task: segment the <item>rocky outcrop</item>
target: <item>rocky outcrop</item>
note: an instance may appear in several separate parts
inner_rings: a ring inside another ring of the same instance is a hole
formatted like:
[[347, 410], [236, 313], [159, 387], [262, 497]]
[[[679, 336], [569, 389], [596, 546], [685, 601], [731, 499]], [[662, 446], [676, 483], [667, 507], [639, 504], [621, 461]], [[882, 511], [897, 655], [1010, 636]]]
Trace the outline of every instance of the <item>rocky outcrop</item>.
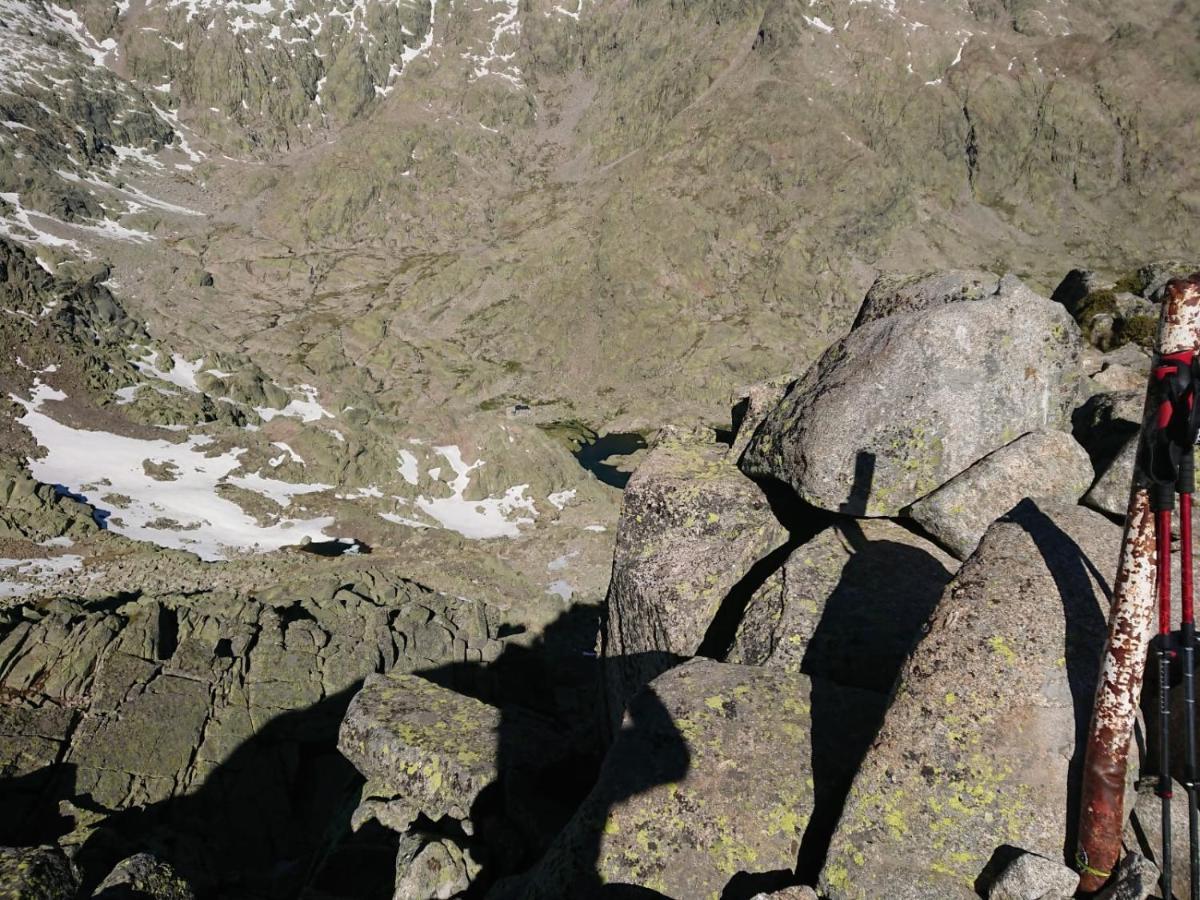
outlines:
[[523, 883], [510, 884], [502, 897], [551, 898], [587, 894], [601, 885], [636, 885], [673, 897], [717, 897], [736, 874], [792, 871], [812, 822], [829, 817], [828, 797], [837, 795], [870, 737], [883, 702], [872, 693], [834, 687], [797, 673], [694, 659], [657, 678], [631, 702], [624, 722], [591, 794], [542, 862]]
[[728, 662], [781, 668], [865, 689], [887, 692], [958, 564], [933, 544], [897, 524], [883, 520], [841, 520], [791, 552], [784, 564], [757, 590], [745, 609]]
[[953, 303], [865, 324], [831, 347], [759, 428], [740, 464], [749, 475], [773, 477], [790, 484], [803, 500], [828, 510], [869, 515], [895, 515], [989, 453], [1031, 430], [1063, 427], [1074, 400], [1079, 334], [1062, 307], [1036, 295], [1014, 278], [1005, 277], [996, 296], [972, 302]]
[[912, 506], [908, 515], [962, 560], [971, 554], [991, 523], [1026, 497], [1038, 497], [1066, 503], [1075, 503], [1093, 482], [1094, 474], [1086, 451], [1068, 434], [1056, 431], [1038, 431], [1023, 436], [988, 455]]
[[1015, 845], [1050, 859], [1062, 859], [1082, 752], [1080, 736], [1087, 728], [1103, 639], [1110, 586], [1096, 575], [1113, 571], [1121, 530], [1102, 516], [1075, 506], [1026, 504], [990, 528], [978, 550], [947, 589], [925, 636], [900, 675], [895, 698], [849, 793], [821, 875], [821, 891], [833, 900], [887, 896], [900, 899], [975, 897], [974, 885], [1000, 845]]
[[1139, 442], [1137, 434], [1128, 439], [1118, 454], [1107, 466], [1083, 499], [1088, 506], [1111, 515], [1123, 517], [1127, 511]]
[[776, 520], [765, 491], [739, 471], [725, 446], [676, 432], [664, 436], [640, 465], [626, 487], [607, 601], [607, 621], [604, 646], [611, 718], [618, 722], [626, 700], [649, 680], [678, 661], [698, 653], [725, 599], [743, 584], [758, 563], [787, 542], [787, 530]]
[[338, 831], [336, 811], [359, 782], [335, 751], [336, 733], [342, 714], [362, 679], [374, 672], [411, 670], [494, 659], [502, 651], [482, 604], [438, 594], [402, 580], [365, 569], [354, 579], [312, 577], [247, 594], [212, 592], [91, 602], [60, 600], [0, 612], [0, 773], [0, 806], [14, 813], [0, 818], [0, 840], [26, 839], [57, 822], [59, 800], [70, 810], [75, 828], [61, 841], [77, 849], [93, 885], [121, 859], [144, 849], [147, 836], [164, 827], [177, 834], [168, 862], [202, 891], [233, 883], [258, 884], [267, 895], [288, 894], [304, 867], [278, 882], [263, 860], [297, 859], [317, 862]]

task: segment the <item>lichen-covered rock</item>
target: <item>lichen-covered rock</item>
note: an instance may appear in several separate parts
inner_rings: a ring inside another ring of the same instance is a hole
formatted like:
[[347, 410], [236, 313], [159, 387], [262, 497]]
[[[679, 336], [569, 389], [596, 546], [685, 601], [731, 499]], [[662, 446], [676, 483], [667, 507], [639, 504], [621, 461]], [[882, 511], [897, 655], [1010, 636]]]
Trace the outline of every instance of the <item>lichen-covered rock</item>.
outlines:
[[795, 376], [782, 376], [742, 388], [734, 393], [732, 398], [734, 439], [730, 453], [734, 459], [739, 458], [749, 444], [757, 428], [784, 396], [788, 388], [795, 380]]
[[1023, 436], [988, 455], [912, 506], [908, 515], [962, 560], [971, 554], [991, 523], [1026, 497], [1046, 498], [1073, 504], [1091, 485], [1094, 475], [1087, 453], [1071, 435], [1058, 431], [1037, 431]]
[[384, 800], [398, 816], [387, 824], [398, 831], [408, 825], [397, 810], [402, 806], [414, 820], [421, 812], [435, 822], [446, 816], [459, 820], [467, 820], [474, 802], [486, 787], [497, 780], [501, 721], [501, 710], [412, 675], [371, 675], [350, 705], [339, 732], [338, 747], [367, 780], [363, 799]]
[[695, 437], [671, 432], [654, 447], [633, 475], [625, 491], [609, 590], [605, 650], [611, 716], [615, 725], [626, 702], [641, 686], [679, 660], [698, 652], [723, 600], [756, 563], [787, 541], [787, 531], [774, 517], [767, 496], [758, 485], [738, 471], [728, 447], [704, 442]]
[[0, 900], [74, 900], [78, 887], [78, 880], [69, 861], [60, 849], [53, 847], [0, 847]]
[[387, 573], [362, 567], [352, 576], [300, 576], [262, 590], [200, 589], [185, 595], [119, 596], [97, 602], [56, 600], [0, 610], [0, 772], [9, 777], [0, 783], [0, 833], [13, 840], [54, 822], [59, 800], [81, 811], [63, 844], [86, 848], [87, 877], [97, 883], [119, 861], [147, 847], [136, 836], [161, 827], [175, 835], [196, 890], [220, 892], [221, 885], [271, 883], [286, 894], [305, 867], [271, 875], [263, 859], [307, 860], [326, 848], [345, 793], [358, 788], [358, 779], [336, 752], [337, 730], [353, 690], [366, 675], [391, 670], [406, 671], [495, 659], [502, 645], [494, 639], [482, 604], [433, 592]]
[[184, 879], [168, 864], [147, 853], [139, 853], [120, 862], [103, 880], [92, 895], [97, 900], [195, 900], [195, 893], [188, 882]]
[[1005, 277], [996, 296], [968, 303], [953, 303], [902, 316], [887, 317], [859, 327], [829, 349], [761, 425], [740, 463], [751, 476], [770, 476], [790, 484], [804, 500], [825, 509], [872, 516], [895, 515], [989, 453], [1032, 430], [1063, 427], [1078, 388], [1078, 331], [1062, 307], [1038, 296], [1015, 279]]
[[999, 275], [977, 270], [950, 270], [912, 275], [882, 274], [874, 282], [865, 297], [855, 322], [855, 328], [888, 316], [904, 313], [921, 311], [945, 304], [981, 299], [995, 294], [1000, 282]]
[[1077, 776], [1105, 635], [1110, 585], [1096, 578], [1115, 569], [1121, 529], [1103, 516], [1080, 507], [1026, 502], [989, 529], [980, 546], [947, 589], [925, 636], [901, 673], [894, 700], [849, 793], [820, 878], [821, 892], [833, 900], [859, 900], [883, 896], [905, 900], [976, 897], [974, 885], [998, 846], [1009, 844], [1052, 859], [1061, 859], [1074, 794], [1068, 780]]
[[760, 893], [755, 895], [753, 900], [818, 900], [818, 895], [810, 886], [794, 886], [785, 888], [769, 893]]
[[[659, 677], [633, 700], [596, 785], [566, 829], [525, 882], [502, 896], [532, 898], [583, 896], [603, 884], [637, 885], [672, 897], [717, 898], [736, 873], [765, 873], [794, 869], [807, 828], [832, 824], [818, 824], [818, 796], [835, 804], [873, 730], [883, 699], [874, 693], [834, 687], [797, 673], [694, 659]], [[826, 806], [819, 813], [827, 817], [832, 810]]]
[[957, 566], [955, 560], [935, 545], [899, 525], [885, 520], [846, 520], [829, 527], [791, 553], [784, 564], [753, 594], [740, 623], [728, 662], [783, 668], [857, 687], [887, 692]]
[[1032, 853], [1022, 853], [1007, 865], [992, 883], [987, 895], [989, 900], [1068, 900], [1073, 897], [1079, 882], [1079, 874], [1063, 864]]
[[406, 837], [402, 840], [396, 863], [396, 877], [393, 900], [446, 900], [467, 890], [481, 868], [466, 851], [450, 840], [436, 840], [425, 842], [415, 838]]

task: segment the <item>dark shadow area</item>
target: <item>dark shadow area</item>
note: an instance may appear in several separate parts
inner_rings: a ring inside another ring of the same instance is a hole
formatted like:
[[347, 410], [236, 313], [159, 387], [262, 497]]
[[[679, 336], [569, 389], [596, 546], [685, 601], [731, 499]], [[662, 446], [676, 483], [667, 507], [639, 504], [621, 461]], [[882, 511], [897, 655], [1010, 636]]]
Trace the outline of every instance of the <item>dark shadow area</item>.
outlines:
[[[1068, 770], [1067, 826], [1063, 849], [1063, 860], [1073, 860], [1077, 840], [1079, 803], [1083, 766], [1095, 690], [1099, 679], [1107, 625], [1102, 609], [1108, 609], [1113, 599], [1107, 581], [1075, 541], [1042, 512], [1032, 500], [1024, 499], [1005, 518], [1023, 527], [1034, 542], [1055, 582], [1063, 607], [1065, 619], [1065, 661], [1074, 714], [1075, 746]], [[1102, 587], [1104, 598], [1096, 597], [1092, 578]]]
[[[355, 684], [317, 704], [278, 715], [230, 753], [191, 794], [113, 813], [78, 793], [78, 772], [71, 764], [58, 764], [18, 778], [0, 779], [0, 843], [17, 846], [51, 843], [94, 815], [99, 824], [84, 838], [76, 856], [87, 896], [118, 861], [144, 851], [171, 865], [205, 898], [390, 900], [400, 836], [372, 822], [351, 833], [350, 818], [360, 799], [363, 778], [337, 750], [337, 732], [350, 702], [362, 684]], [[600, 663], [594, 650], [599, 624], [597, 608], [577, 605], [566, 612], [535, 640], [510, 643], [496, 661], [452, 663], [416, 673], [429, 680], [500, 708], [497, 779], [482, 792], [471, 810], [467, 830], [456, 821], [419, 818], [412, 829], [426, 839], [448, 838], [470, 849], [484, 867], [467, 896], [482, 898], [499, 879], [528, 871], [548, 849], [595, 786], [602, 762], [609, 768], [608, 789], [589, 803], [587, 820], [565, 857], [572, 868], [570, 896], [655, 898], [656, 892], [627, 886], [602, 885], [596, 869], [604, 821], [612, 805], [658, 785], [682, 779], [689, 769], [686, 743], [653, 693], [645, 690], [630, 706], [630, 723], [610, 760], [603, 759]]]
[[1014, 861], [1026, 852], [1020, 848], [1007, 844], [998, 846], [977, 877], [973, 885], [975, 892], [981, 897], [987, 897], [994, 881]]
[[300, 551], [321, 557], [336, 558], [346, 555], [371, 554], [371, 548], [364, 543], [355, 539], [334, 539], [325, 541], [314, 541], [300, 545]]
[[623, 490], [629, 480], [631, 473], [623, 471], [605, 461], [615, 456], [627, 456], [647, 447], [646, 439], [640, 433], [611, 433], [599, 437], [590, 443], [582, 444], [573, 454], [582, 467], [593, 474], [603, 483]]
[[[58, 765], [35, 774], [42, 783], [18, 822], [8, 816], [13, 798], [29, 795], [27, 779], [0, 781], [0, 805], [11, 828], [5, 838], [18, 846], [40, 843], [70, 832], [70, 818], [105, 817], [85, 838], [75, 857], [87, 896], [117, 862], [137, 852], [148, 852], [168, 863], [193, 884], [201, 897], [294, 898], [302, 895], [342, 837], [348, 835], [350, 815], [357, 801], [361, 777], [336, 750], [336, 732], [352, 695], [357, 691], [357, 684], [310, 707], [283, 713], [266, 724], [218, 765], [194, 793], [112, 814], [76, 793], [76, 771], [72, 765]], [[360, 834], [340, 848], [356, 857], [352, 880], [342, 882], [340, 896], [390, 899], [396, 843], [394, 834]], [[76, 810], [63, 817], [58, 805], [68, 799]]]
[[108, 529], [108, 520], [112, 515], [112, 511], [101, 509], [85, 496], [71, 491], [67, 486], [55, 483], [52, 487], [57, 495], [77, 502], [92, 507], [92, 516], [95, 523], [102, 529]]

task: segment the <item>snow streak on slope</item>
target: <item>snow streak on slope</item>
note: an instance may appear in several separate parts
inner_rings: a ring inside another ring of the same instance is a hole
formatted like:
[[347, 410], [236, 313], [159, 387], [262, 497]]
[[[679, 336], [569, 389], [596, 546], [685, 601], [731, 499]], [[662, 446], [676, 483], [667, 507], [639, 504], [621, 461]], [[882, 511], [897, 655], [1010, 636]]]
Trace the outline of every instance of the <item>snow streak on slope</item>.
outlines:
[[[331, 517], [300, 519], [285, 516], [284, 511], [295, 496], [329, 490], [330, 485], [290, 483], [252, 473], [236, 474], [244, 451], [236, 448], [215, 456], [203, 452], [211, 438], [196, 435], [181, 443], [132, 438], [106, 432], [77, 429], [56, 421], [41, 409], [47, 401], [66, 399], [63, 393], [38, 382], [29, 401], [12, 396], [26, 411], [17, 421], [28, 428], [47, 455], [29, 461], [31, 474], [40, 481], [61, 485], [104, 510], [112, 510], [107, 527], [128, 537], [195, 553], [211, 561], [239, 551], [265, 551], [300, 543], [301, 538], [328, 539], [325, 529], [334, 525]], [[280, 505], [272, 524], [262, 524], [217, 490], [223, 485], [251, 491]]]

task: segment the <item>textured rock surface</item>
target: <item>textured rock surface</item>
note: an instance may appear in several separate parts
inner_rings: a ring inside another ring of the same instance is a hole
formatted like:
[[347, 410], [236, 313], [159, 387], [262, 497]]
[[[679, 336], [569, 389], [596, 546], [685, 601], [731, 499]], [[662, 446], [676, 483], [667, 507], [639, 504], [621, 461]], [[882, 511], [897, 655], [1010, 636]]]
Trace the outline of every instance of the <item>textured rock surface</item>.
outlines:
[[938, 487], [979, 459], [1030, 430], [1061, 427], [1074, 400], [1078, 332], [1061, 306], [1039, 297], [1009, 277], [996, 296], [975, 302], [944, 305], [916, 314], [882, 319], [857, 329], [828, 350], [760, 427], [740, 464], [748, 474], [775, 477], [790, 484], [804, 500], [825, 509], [870, 515], [893, 515]]
[[78, 888], [78, 880], [68, 860], [57, 847], [0, 847], [0, 898], [7, 900], [74, 900]]
[[1054, 860], [1063, 858], [1072, 782], [1077, 776], [1104, 637], [1109, 586], [1094, 578], [1115, 568], [1121, 529], [1102, 516], [1079, 507], [1025, 505], [990, 529], [979, 549], [947, 589], [926, 635], [901, 673], [895, 698], [853, 785], [821, 875], [820, 890], [834, 900], [888, 896], [900, 899], [975, 897], [974, 884], [997, 848], [1008, 843]]
[[591, 794], [524, 886], [510, 896], [558, 898], [607, 884], [637, 885], [674, 897], [714, 897], [739, 872], [766, 873], [794, 868], [808, 827], [836, 812], [836, 800], [873, 731], [883, 700], [870, 692], [837, 688], [785, 671], [693, 660], [659, 677], [634, 700]]
[[760, 424], [781, 400], [791, 384], [795, 381], [794, 377], [783, 376], [752, 385], [735, 392], [732, 398], [734, 431], [735, 435], [730, 454], [735, 459], [739, 458], [749, 444]]
[[467, 889], [480, 868], [461, 847], [449, 840], [438, 840], [422, 843], [418, 840], [403, 840], [396, 862], [396, 877], [393, 900], [447, 900]]
[[0, 770], [10, 777], [0, 787], [0, 805], [17, 814], [0, 819], [0, 838], [29, 838], [57, 822], [56, 798], [75, 806], [74, 827], [63, 843], [79, 848], [94, 884], [121, 859], [144, 848], [145, 837], [163, 828], [177, 835], [170, 856], [161, 856], [201, 890], [234, 883], [254, 885], [269, 896], [289, 893], [303, 869], [281, 876], [264, 869], [264, 859], [315, 859], [341, 827], [338, 812], [359, 781], [335, 750], [337, 727], [353, 692], [366, 675], [391, 669], [402, 671], [494, 658], [500, 651], [483, 605], [430, 592], [415, 584], [366, 569], [353, 580], [314, 577], [246, 593], [216, 591], [98, 602], [58, 600], [0, 612], [0, 682], [5, 700], [0, 717]]
[[1124, 517], [1127, 511], [1139, 440], [1135, 433], [1126, 442], [1114, 459], [1110, 462], [1084, 497], [1084, 501], [1088, 506], [1115, 516]]
[[1038, 497], [1066, 503], [1075, 503], [1093, 482], [1094, 474], [1087, 452], [1068, 434], [1057, 431], [1038, 431], [1023, 436], [988, 455], [912, 506], [908, 515], [962, 560], [975, 549], [990, 524], [1026, 497]]
[[775, 518], [764, 491], [737, 469], [727, 447], [682, 434], [668, 434], [641, 463], [626, 488], [609, 591], [605, 644], [610, 710], [615, 725], [627, 700], [645, 683], [681, 658], [695, 655], [722, 603], [759, 561], [784, 544], [788, 534]]
[[1023, 853], [1008, 864], [992, 884], [987, 894], [988, 900], [1068, 900], [1074, 896], [1079, 880], [1079, 874], [1061, 863], [1030, 853]]
[[96, 889], [93, 895], [98, 900], [195, 900], [195, 894], [190, 885], [174, 871], [171, 866], [146, 853], [141, 853], [120, 862]]
[[[1156, 867], [1161, 867], [1163, 847], [1162, 836], [1162, 805], [1157, 793], [1157, 776], [1149, 775], [1138, 782], [1136, 798], [1123, 836], [1125, 845]], [[1188, 897], [1190, 884], [1188, 799], [1185, 787], [1176, 782], [1171, 803], [1173, 893], [1179, 897]], [[1161, 895], [1161, 889], [1152, 891], [1155, 896]], [[1157, 755], [1157, 747], [1149, 751]], [[1156, 759], [1156, 755], [1151, 757], [1148, 752], [1148, 759]], [[1180, 718], [1172, 721], [1184, 721]]]
[[866, 295], [855, 322], [855, 328], [888, 316], [901, 313], [916, 312], [951, 303], [982, 299], [995, 293], [1000, 281], [1000, 276], [981, 271], [952, 270], [948, 271], [907, 275], [886, 274], [878, 277]]
[[853, 686], [887, 692], [958, 564], [932, 543], [887, 520], [845, 520], [820, 532], [816, 537], [791, 552], [783, 566], [771, 575], [751, 599], [740, 624], [728, 662], [778, 667]]
[[1113, 881], [1096, 895], [1096, 900], [1146, 900], [1154, 895], [1158, 891], [1159, 869], [1148, 859], [1135, 852], [1130, 852], [1121, 862]]
[[[412, 675], [393, 674], [370, 677], [351, 703], [339, 733], [338, 748], [367, 779], [363, 799], [386, 801], [393, 809], [387, 826], [402, 832], [419, 813], [436, 822], [446, 816], [466, 820], [479, 794], [497, 778], [501, 719], [500, 710]], [[396, 807], [406, 807], [408, 823]]]

